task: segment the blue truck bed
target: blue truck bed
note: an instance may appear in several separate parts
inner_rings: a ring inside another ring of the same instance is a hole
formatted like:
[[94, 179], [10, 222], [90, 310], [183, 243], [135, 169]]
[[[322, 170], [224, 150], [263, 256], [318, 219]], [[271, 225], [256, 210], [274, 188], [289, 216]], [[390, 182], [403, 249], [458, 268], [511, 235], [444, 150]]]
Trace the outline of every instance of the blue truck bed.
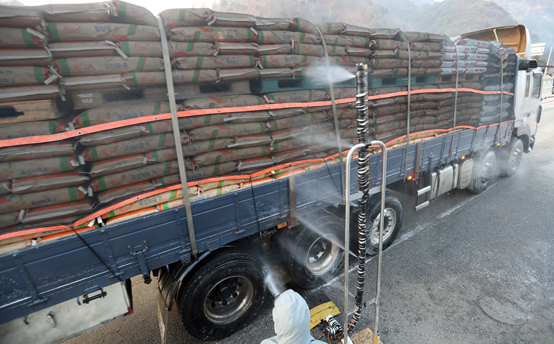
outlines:
[[[178, 261], [191, 261], [191, 252], [184, 206], [113, 225], [81, 233], [82, 240], [75, 235], [6, 254], [0, 256], [0, 324], [12, 320], [114, 283], [119, 279], [124, 280]], [[215, 249], [229, 243], [276, 226], [286, 221], [289, 211], [289, 183], [284, 179], [193, 203], [192, 210], [199, 253]], [[502, 143], [508, 143], [512, 137], [513, 122], [506, 122], [498, 126], [467, 129], [429, 139], [419, 143], [420, 159], [416, 162], [417, 144], [410, 145], [408, 155], [408, 174], [419, 164], [419, 172], [429, 171], [436, 167], [494, 144], [496, 135], [499, 129]], [[295, 176], [297, 191], [297, 206], [300, 215], [343, 202], [340, 191], [340, 166], [333, 165]], [[387, 184], [403, 180], [406, 147], [389, 150], [388, 159]], [[371, 187], [381, 185], [381, 153], [370, 156]], [[350, 187], [353, 194], [357, 193], [357, 181], [354, 176]], [[453, 137], [455, 146], [451, 158], [449, 152]], [[353, 161], [353, 177], [357, 167]]]

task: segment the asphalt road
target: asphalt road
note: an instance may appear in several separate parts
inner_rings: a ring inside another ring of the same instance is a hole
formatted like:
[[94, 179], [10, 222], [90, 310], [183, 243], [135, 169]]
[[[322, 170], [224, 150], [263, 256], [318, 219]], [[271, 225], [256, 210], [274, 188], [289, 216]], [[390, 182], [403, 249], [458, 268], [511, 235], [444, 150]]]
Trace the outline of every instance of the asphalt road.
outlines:
[[[525, 155], [518, 173], [510, 178], [499, 179], [487, 191], [477, 196], [463, 190], [457, 190], [440, 197], [428, 207], [417, 213], [411, 212], [412, 204], [404, 203], [407, 212], [404, 225], [394, 244], [384, 252], [380, 316], [380, 333], [384, 343], [554, 343], [554, 187], [552, 180], [554, 163], [554, 101], [545, 105], [534, 152]], [[146, 286], [138, 276], [133, 281], [134, 314], [111, 323], [68, 342], [76, 344], [125, 343], [160, 343], [156, 311], [156, 282]], [[259, 317], [244, 329], [219, 343], [258, 343], [274, 334], [270, 302]], [[364, 310], [357, 330], [373, 327], [375, 284], [377, 260], [372, 258], [367, 265], [366, 299], [370, 306]], [[181, 326], [177, 312], [170, 313], [168, 343], [203, 343], [189, 336]], [[343, 294], [344, 276], [340, 276], [318, 289], [329, 296], [339, 308], [343, 309]], [[350, 292], [355, 293], [356, 268], [353, 264], [349, 276]]]

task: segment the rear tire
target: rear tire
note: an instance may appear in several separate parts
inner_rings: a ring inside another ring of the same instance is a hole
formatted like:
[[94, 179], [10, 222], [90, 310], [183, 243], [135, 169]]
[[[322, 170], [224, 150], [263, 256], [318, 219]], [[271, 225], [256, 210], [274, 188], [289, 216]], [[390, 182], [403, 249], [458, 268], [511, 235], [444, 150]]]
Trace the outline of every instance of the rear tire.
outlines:
[[335, 276], [344, 266], [344, 220], [332, 215], [318, 213], [309, 223], [303, 223], [291, 239], [285, 242], [281, 245], [283, 252], [286, 256], [284, 260], [285, 269], [293, 282], [298, 286], [305, 289], [312, 289], [325, 283]]
[[[386, 193], [385, 198], [384, 220], [383, 227], [383, 250], [392, 244], [399, 232], [402, 226], [403, 216], [403, 206], [401, 200], [395, 195], [391, 193]], [[374, 255], [378, 254], [379, 238], [380, 214], [381, 196], [378, 194], [371, 198], [369, 204], [366, 216], [368, 220], [367, 225], [366, 245], [367, 245], [366, 253], [369, 255]]]
[[488, 150], [482, 157], [478, 162], [474, 164], [474, 168], [471, 182], [469, 188], [470, 191], [477, 194], [481, 193], [489, 187], [493, 180], [496, 175], [497, 162], [495, 152], [492, 150]]
[[266, 294], [266, 288], [264, 282], [264, 271], [262, 262], [247, 252], [236, 249], [215, 252], [213, 257], [203, 264], [188, 278], [186, 283], [181, 289], [178, 300], [178, 307], [182, 324], [191, 335], [201, 340], [210, 341], [223, 339], [243, 328], [257, 315], [265, 302]]
[[515, 138], [503, 153], [502, 156], [502, 162], [503, 166], [501, 171], [501, 175], [509, 177], [515, 174], [521, 162], [523, 155], [523, 150], [524, 148], [522, 139]]

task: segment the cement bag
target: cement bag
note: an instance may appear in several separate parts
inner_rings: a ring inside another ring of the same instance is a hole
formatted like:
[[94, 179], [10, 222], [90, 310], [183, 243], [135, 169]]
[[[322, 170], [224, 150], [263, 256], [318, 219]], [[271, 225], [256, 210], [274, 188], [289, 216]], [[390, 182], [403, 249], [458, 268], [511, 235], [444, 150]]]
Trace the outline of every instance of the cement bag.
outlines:
[[[54, 58], [86, 57], [97, 56], [112, 56], [117, 54], [121, 55], [121, 51], [116, 44], [110, 41], [92, 41], [90, 42], [61, 42], [49, 44], [48, 48]], [[156, 55], [148, 55], [152, 57]]]
[[426, 52], [429, 59], [442, 59], [443, 55], [443, 53], [434, 51], [428, 51]]
[[368, 28], [346, 24], [345, 23], [343, 31], [339, 34], [353, 36], [370, 37], [372, 30]]
[[[160, 42], [136, 41], [123, 41], [117, 42], [117, 46], [122, 53], [126, 56], [139, 57], [163, 57], [162, 47]], [[171, 53], [179, 50], [179, 43], [168, 43], [168, 48]]]
[[345, 47], [340, 46], [336, 46], [329, 45], [327, 48], [329, 56], [345, 56], [347, 55], [347, 51]]
[[488, 66], [488, 62], [480, 61], [475, 61], [475, 65], [473, 66], [478, 67], [486, 67]]
[[215, 42], [215, 46], [217, 54], [230, 55], [240, 54], [241, 55], [255, 55], [258, 50], [257, 44], [253, 43], [237, 43], [219, 42]]
[[124, 171], [126, 170], [139, 168], [144, 166], [148, 164], [148, 158], [144, 156], [146, 155], [140, 154], [123, 157], [93, 162], [90, 167], [90, 172], [87, 173], [93, 178], [96, 178], [103, 175], [111, 174]]
[[240, 148], [260, 146], [269, 146], [274, 142], [270, 135], [266, 134], [261, 134], [259, 135], [253, 135], [238, 137], [233, 140], [233, 143], [228, 145], [227, 148]]
[[296, 42], [306, 44], [318, 44], [319, 40], [317, 36], [312, 34], [304, 33], [300, 32], [284, 31], [258, 31], [257, 44], [289, 44], [292, 42]]
[[284, 103], [307, 102], [315, 102], [327, 100], [327, 94], [325, 91], [315, 90], [302, 90], [298, 91], [289, 91], [269, 93], [263, 97], [273, 102], [278, 103]]
[[244, 80], [255, 79], [259, 77], [261, 72], [256, 68], [241, 68], [237, 69], [222, 69], [218, 70], [218, 81], [229, 81]]
[[247, 14], [236, 13], [216, 12], [214, 11], [206, 20], [207, 25], [212, 26], [220, 26], [243, 27], [253, 27], [256, 25], [257, 21], [255, 17], [251, 15]]
[[457, 68], [453, 67], [455, 68], [441, 68], [441, 73], [439, 74], [446, 75], [450, 75], [458, 73], [460, 74], [465, 73], [466, 69], [464, 68]]
[[473, 67], [471, 68], [466, 68], [466, 73], [469, 74], [482, 74], [486, 72], [487, 70], [487, 68], [485, 67]]
[[[443, 53], [441, 59], [444, 60], [457, 60], [458, 53]], [[460, 56], [460, 59], [464, 59], [462, 58], [466, 55], [464, 54]]]
[[411, 42], [423, 42], [428, 41], [429, 37], [430, 39], [430, 34], [426, 32], [413, 32], [403, 31], [403, 33], [407, 39]]
[[330, 64], [333, 64], [341, 66], [356, 66], [356, 64], [360, 63], [367, 64], [369, 63], [369, 59], [365, 57], [346, 56], [343, 56], [339, 57], [335, 57], [329, 58]]
[[[354, 109], [349, 109], [345, 108], [347, 109], [337, 109], [337, 118], [340, 119], [356, 119], [357, 117], [357, 111]], [[330, 113], [329, 116], [331, 118], [333, 117], [332, 113]]]
[[259, 45], [257, 51], [258, 55], [276, 55], [289, 54], [291, 51], [292, 47], [290, 43], [286, 43], [288, 44], [263, 44]]
[[51, 190], [46, 193], [42, 192], [28, 193], [16, 195], [12, 194], [5, 194], [0, 196], [0, 214], [3, 214], [18, 211], [24, 209], [30, 209], [65, 203], [83, 200], [88, 194], [86, 190], [87, 189], [74, 187]]
[[179, 172], [178, 170], [177, 161], [170, 161], [162, 163], [148, 165], [144, 167], [99, 177], [93, 180], [91, 184], [94, 191], [99, 192], [124, 186], [144, 181], [153, 179], [167, 175], [175, 174]]
[[376, 28], [378, 29], [371, 29], [370, 31], [370, 35], [372, 39], [393, 39], [401, 32], [399, 29], [395, 28], [396, 29]]
[[334, 91], [335, 99], [343, 99], [352, 98], [356, 97], [356, 92], [357, 94], [356, 88], [334, 88]]
[[368, 57], [371, 53], [373, 51], [367, 48], [355, 47], [348, 46], [347, 45], [346, 50], [347, 55], [351, 56], [355, 56]]
[[3, 184], [3, 187], [7, 190], [15, 194], [35, 192], [74, 186], [84, 185], [89, 179], [89, 177], [78, 172], [69, 172], [67, 173], [55, 174], [43, 176], [17, 179]]
[[144, 25], [155, 27], [158, 27], [158, 23], [154, 15], [150, 11], [145, 8], [126, 2], [118, 0], [113, 1], [117, 11], [117, 20], [124, 23]]
[[79, 143], [84, 146], [94, 146], [108, 144], [112, 143], [131, 139], [145, 135], [149, 133], [144, 125], [133, 125], [120, 128], [102, 131], [95, 133], [90, 134], [86, 134], [80, 137]]
[[257, 30], [273, 30], [284, 31], [288, 30], [290, 23], [288, 18], [257, 18], [257, 22], [255, 28]]
[[[151, 151], [175, 146], [175, 141], [172, 133], [164, 133], [166, 134], [144, 136], [133, 139], [92, 147], [86, 148], [82, 155], [86, 161], [95, 161], [108, 159]], [[186, 140], [186, 134], [181, 134], [181, 141]]]
[[0, 161], [12, 161], [29, 159], [62, 156], [67, 156], [74, 153], [73, 144], [70, 142], [53, 142], [55, 143], [36, 144], [34, 145], [18, 146], [4, 148], [0, 148]]
[[482, 47], [487, 48], [489, 44], [489, 42], [480, 40], [470, 39], [458, 37], [458, 39], [454, 39], [454, 43], [457, 45], [470, 45]]
[[264, 68], [293, 68], [311, 64], [319, 63], [319, 58], [313, 56], [293, 55], [265, 55], [258, 58], [259, 64]]
[[378, 40], [371, 40], [369, 44], [369, 48], [373, 50], [397, 50], [395, 49], [404, 50], [408, 50], [408, 44], [409, 43], [400, 41], [392, 40], [380, 39], [376, 39]]
[[207, 27], [181, 27], [172, 29], [169, 33], [170, 38], [173, 40], [183, 42], [208, 42], [213, 43], [218, 41], [229, 42], [253, 42], [257, 39], [255, 34], [250, 28], [228, 27], [215, 27], [217, 26]]
[[[442, 64], [441, 65], [442, 68], [451, 68], [456, 67], [457, 63], [456, 61], [442, 61], [441, 59]], [[476, 61], [465, 61], [469, 63], [473, 63]], [[461, 60], [460, 62], [462, 62]]]
[[440, 102], [411, 102], [410, 107], [410, 108], [415, 110], [420, 109], [435, 109], [444, 106], [451, 105], [449, 104], [440, 105], [439, 106]]
[[269, 130], [274, 131], [296, 127], [301, 127], [306, 125], [315, 124], [327, 121], [327, 114], [323, 112], [316, 113], [311, 113], [298, 116], [275, 120], [268, 122]]
[[40, 30], [46, 26], [44, 19], [41, 12], [27, 7], [0, 6], [0, 27], [22, 28], [26, 29], [28, 27], [33, 29]]
[[44, 47], [48, 45], [48, 39], [41, 33], [37, 31], [33, 30], [29, 28], [25, 29], [15, 28], [8, 28], [0, 27], [0, 48], [40, 48]]
[[[397, 121], [406, 119], [407, 115], [406, 113], [395, 113], [397, 114], [383, 115], [374, 118], [373, 124], [379, 125], [382, 124], [394, 121]], [[412, 111], [411, 115], [412, 117], [417, 116]], [[370, 120], [370, 124], [372, 123]]]
[[390, 93], [394, 93], [398, 92], [407, 91], [407, 87], [385, 87], [383, 88], [372, 89], [368, 92], [370, 92], [370, 95], [381, 95]]
[[82, 57], [59, 59], [53, 62], [61, 76], [81, 76], [107, 74], [113, 74], [138, 71], [148, 72], [149, 71], [164, 71], [163, 59], [154, 57], [128, 57], [127, 59], [117, 56], [111, 56], [109, 57]]
[[430, 32], [428, 41], [434, 43], [442, 43], [444, 40], [444, 36], [440, 34], [435, 34], [431, 33]]
[[79, 128], [102, 124], [112, 122], [136, 118], [168, 113], [170, 112], [169, 101], [141, 102], [132, 101], [132, 102], [121, 103], [117, 105], [108, 105], [96, 108], [86, 110], [74, 118], [73, 123], [75, 127]]
[[270, 152], [270, 147], [266, 146], [257, 146], [259, 147], [254, 147], [235, 149], [222, 150], [205, 153], [197, 156], [193, 158], [193, 162], [195, 166], [204, 166], [222, 163], [224, 162], [235, 161], [246, 159], [269, 156]]
[[[226, 113], [224, 114], [220, 114], [197, 116], [191, 116], [179, 118], [179, 128], [182, 130], [187, 130], [207, 126], [212, 126], [226, 123], [229, 121], [231, 121], [230, 118], [235, 118], [233, 113]], [[240, 118], [239, 116], [244, 113], [237, 113], [238, 116], [236, 118]], [[249, 112], [243, 114], [250, 114]], [[246, 122], [252, 122], [251, 120]]]
[[392, 76], [407, 75], [407, 70], [403, 69], [397, 69], [375, 69], [373, 70], [368, 74], [374, 77], [385, 77]]
[[202, 26], [206, 25], [207, 18], [209, 17], [212, 12], [209, 8], [188, 8], [186, 9], [171, 9], [163, 11], [159, 15], [162, 20], [163, 24], [166, 29], [169, 29], [177, 27], [198, 26]]
[[443, 43], [433, 43], [421, 42], [411, 43], [411, 49], [415, 51], [441, 51], [443, 47]]
[[370, 133], [375, 134], [386, 132], [396, 129], [402, 128], [406, 126], [406, 121], [392, 121], [383, 124], [375, 125], [369, 127], [369, 129]]
[[174, 70], [172, 73], [173, 80], [175, 84], [188, 83], [214, 83], [219, 80], [219, 76], [216, 70]]
[[261, 122], [255, 123], [246, 123], [236, 124], [230, 123], [225, 125], [209, 126], [192, 129], [188, 134], [188, 139], [194, 142], [198, 141], [209, 140], [218, 138], [233, 137], [249, 135], [263, 134], [267, 130], [265, 123]]
[[252, 95], [234, 95], [232, 96], [226, 96], [212, 97], [193, 99], [186, 100], [183, 104], [186, 110], [206, 109], [221, 108], [234, 107], [251, 106], [258, 105], [262, 105], [265, 103], [261, 97]]
[[344, 23], [336, 22], [330, 22], [326, 23], [318, 23], [314, 25], [321, 31], [323, 35], [337, 35], [342, 32], [345, 28], [345, 24]]
[[[305, 134], [309, 132], [308, 128], [304, 127], [305, 128], [295, 128], [284, 130], [277, 131], [273, 132], [270, 134], [274, 142], [279, 142], [304, 136]], [[331, 130], [332, 128], [332, 123], [328, 123], [331, 124]]]
[[60, 218], [67, 216], [76, 215], [87, 213], [92, 211], [93, 207], [91, 201], [80, 201], [78, 202], [66, 203], [62, 204], [33, 209], [26, 212], [21, 222], [25, 224], [53, 219]]
[[276, 154], [287, 151], [299, 149], [304, 147], [307, 145], [304, 139], [300, 137], [293, 139], [275, 143], [274, 144], [272, 148], [272, 151]]
[[369, 43], [369, 38], [365, 37], [344, 36], [342, 35], [326, 35], [322, 38], [324, 38], [327, 45], [343, 46], [349, 46], [366, 47]]
[[44, 121], [28, 122], [0, 125], [0, 139], [10, 139], [24, 137], [54, 134], [65, 131], [68, 120], [66, 119], [55, 119], [57, 120]]
[[303, 149], [296, 149], [298, 150], [294, 150], [281, 153], [273, 155], [272, 158], [273, 162], [276, 164], [298, 159], [305, 156], [307, 152]]
[[383, 106], [371, 109], [370, 110], [371, 113], [375, 116], [379, 116], [389, 114], [393, 114], [403, 112], [407, 110], [407, 106], [404, 104], [394, 104], [396, 105], [391, 105]]
[[224, 69], [245, 68], [251, 68], [256, 67], [256, 61], [253, 55], [221, 55], [219, 56], [184, 57], [179, 57], [174, 60], [174, 65], [179, 69], [190, 70], [213, 69], [220, 68]]
[[33, 8], [41, 11], [45, 20], [49, 22], [104, 22], [110, 20], [110, 6], [106, 3], [90, 3], [86, 4], [68, 4], [48, 5], [36, 6]]
[[442, 62], [441, 60], [437, 59], [433, 60], [420, 60], [412, 61], [412, 67], [421, 68], [428, 68], [441, 67], [443, 63]]
[[0, 87], [9, 86], [7, 87], [14, 86], [37, 85], [45, 84], [48, 79], [48, 83], [54, 80], [50, 79], [49, 81], [50, 73], [50, 69], [43, 67], [36, 67], [27, 66], [23, 67], [0, 67]]
[[80, 165], [72, 156], [66, 156], [62, 157], [57, 157], [38, 159], [10, 162], [0, 162], [0, 180], [7, 180], [39, 176], [64, 172], [68, 172], [73, 170]]
[[290, 108], [286, 109], [281, 109], [271, 110], [267, 112], [271, 115], [271, 119], [278, 119], [290, 117], [300, 115], [306, 113], [306, 109], [304, 108]]
[[[19, 218], [20, 212], [13, 212], [15, 213], [4, 214], [0, 215], [0, 228], [4, 228], [16, 225], [16, 224], [20, 223]], [[25, 243], [22, 247], [18, 246], [17, 250], [18, 249], [23, 248], [27, 246]], [[8, 246], [2, 245], [0, 248], [4, 247]], [[14, 245], [17, 244], [21, 244], [19, 243], [14, 243]]]
[[[419, 68], [418, 71], [418, 75], [424, 74], [427, 75], [434, 75], [441, 74], [442, 72], [442, 68], [438, 67], [436, 68]], [[421, 70], [424, 70], [422, 73]], [[412, 74], [413, 75], [414, 75], [413, 71]]]
[[124, 198], [128, 198], [133, 195], [150, 191], [156, 188], [156, 184], [149, 181], [145, 181], [147, 182], [142, 182], [125, 186], [118, 188], [112, 189], [102, 192], [97, 195], [98, 200], [100, 205], [105, 205], [105, 204], [119, 200], [123, 200]]
[[91, 41], [108, 40], [116, 42], [119, 41], [160, 41], [160, 33], [157, 27], [141, 25], [112, 23], [63, 23], [49, 22], [48, 29], [51, 40], [55, 42], [66, 41]]
[[381, 59], [390, 58], [408, 60], [408, 57], [411, 56], [411, 60], [424, 60], [428, 58], [428, 52], [422, 51], [413, 51], [409, 53], [405, 50], [396, 49], [394, 50], [374, 50], [371, 56], [375, 59]]
[[296, 18], [290, 18], [289, 22], [290, 22], [288, 30], [292, 31], [308, 33], [308, 34], [312, 34], [317, 36], [319, 35], [316, 26], [310, 22], [306, 20], [300, 18], [294, 17]]
[[237, 170], [240, 171], [246, 171], [254, 169], [259, 169], [270, 166], [274, 164], [274, 162], [271, 157], [264, 157], [260, 158], [255, 158], [251, 159], [241, 160], [237, 166]]
[[228, 146], [234, 142], [234, 139], [229, 137], [230, 138], [223, 138], [208, 140], [193, 142], [182, 146], [183, 152], [183, 156], [190, 157], [209, 152], [222, 149], [226, 149]]
[[186, 173], [188, 181], [195, 180], [207, 178], [222, 175], [228, 174], [237, 170], [235, 162], [230, 162], [226, 163], [222, 163], [210, 166], [206, 166], [199, 168], [197, 168], [193, 171], [187, 171]]
[[199, 56], [213, 56], [217, 54], [218, 50], [215, 45], [211, 43], [201, 42], [184, 42], [178, 43], [172, 43], [169, 47], [171, 48], [170, 53], [171, 57]]
[[130, 80], [131, 76], [119, 74], [111, 74], [107, 75], [87, 76], [64, 77], [60, 81], [60, 85], [63, 89], [67, 91], [88, 90], [103, 89], [123, 87], [123, 85], [128, 85], [128, 81]]
[[377, 69], [397, 68], [402, 67], [408, 67], [409, 63], [409, 61], [407, 60], [393, 59], [373, 59], [370, 64], [372, 68]]
[[49, 66], [51, 62], [51, 56], [47, 50], [43, 49], [0, 49], [0, 66]]
[[265, 68], [260, 70], [259, 73], [259, 77], [263, 79], [270, 78], [292, 78], [298, 76], [299, 76], [299, 71], [300, 67], [298, 68]]
[[457, 51], [461, 53], [476, 53], [478, 48], [477, 46], [459, 46], [458, 48], [457, 46]]
[[299, 55], [318, 56], [324, 56], [324, 51], [323, 46], [319, 45], [307, 44], [294, 43], [293, 46], [292, 53], [295, 54]]
[[[271, 117], [270, 112], [266, 111], [257, 111], [255, 112], [242, 112], [223, 114], [224, 117], [221, 123], [213, 123], [209, 125], [228, 123], [230, 122], [235, 123], [243, 123], [262, 122], [270, 119]], [[197, 125], [196, 127], [204, 126], [202, 125]]]

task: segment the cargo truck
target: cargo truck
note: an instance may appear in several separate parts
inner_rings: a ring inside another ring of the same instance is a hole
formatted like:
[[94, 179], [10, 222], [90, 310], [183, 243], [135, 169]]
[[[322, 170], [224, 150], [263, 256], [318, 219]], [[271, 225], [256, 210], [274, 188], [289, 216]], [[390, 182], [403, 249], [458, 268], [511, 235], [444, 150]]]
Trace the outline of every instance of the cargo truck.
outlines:
[[[189, 204], [193, 219], [187, 217], [186, 207], [182, 206], [0, 255], [0, 338], [7, 343], [50, 343], [63, 341], [126, 315], [132, 314], [133, 300], [130, 278], [141, 275], [147, 284], [155, 278], [157, 284], [160, 328], [164, 342], [169, 311], [177, 311], [186, 330], [195, 337], [205, 340], [222, 339], [241, 329], [257, 315], [268, 295], [264, 281], [269, 268], [279, 264], [296, 286], [307, 289], [321, 285], [339, 273], [344, 261], [343, 251], [344, 207], [351, 207], [352, 213], [356, 213], [357, 203], [344, 205], [342, 187], [350, 188], [355, 200], [358, 184], [343, 185], [341, 165], [329, 166]], [[542, 72], [528, 55], [530, 36], [524, 25], [517, 25], [464, 34], [465, 37], [500, 42], [513, 47], [519, 55], [514, 71], [513, 119], [479, 127], [444, 131], [434, 137], [395, 145], [388, 150], [386, 183], [389, 189], [416, 197], [416, 210], [426, 207], [439, 196], [454, 189], [467, 189], [478, 194], [488, 188], [498, 169], [505, 177], [515, 174], [524, 154], [532, 151], [541, 114], [540, 97]], [[375, 254], [378, 246], [381, 172], [380, 166], [381, 154], [376, 151], [369, 159], [371, 197], [368, 208], [368, 254]], [[404, 208], [400, 198], [393, 192], [386, 194], [384, 215], [383, 247], [391, 244], [402, 227]], [[351, 173], [357, 173], [354, 160]]]

